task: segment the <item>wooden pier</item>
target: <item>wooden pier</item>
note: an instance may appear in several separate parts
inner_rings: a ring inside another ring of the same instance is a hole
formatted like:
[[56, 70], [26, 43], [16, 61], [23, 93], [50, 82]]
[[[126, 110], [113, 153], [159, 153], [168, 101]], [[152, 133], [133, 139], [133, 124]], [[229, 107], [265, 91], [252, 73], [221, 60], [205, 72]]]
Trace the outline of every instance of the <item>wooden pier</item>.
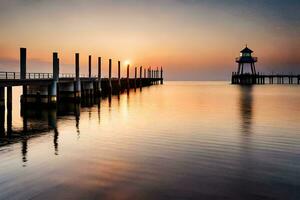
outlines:
[[[50, 107], [56, 107], [58, 102], [75, 103], [80, 103], [82, 99], [87, 97], [90, 98], [119, 94], [126, 90], [128, 91], [133, 88], [139, 88], [159, 84], [163, 84], [163, 70], [153, 69], [149, 68], [144, 70], [144, 76], [142, 74], [143, 68], [141, 65], [140, 69], [139, 78], [137, 72], [137, 68], [135, 68], [135, 74], [133, 78], [130, 75], [129, 71], [130, 65], [127, 66], [127, 77], [121, 77], [121, 62], [117, 61], [118, 69], [117, 77], [112, 77], [112, 71], [113, 63], [110, 58], [108, 63], [109, 73], [107, 78], [102, 77], [101, 71], [102, 67], [102, 61], [101, 57], [98, 57], [97, 75], [92, 75], [92, 55], [89, 56], [88, 75], [80, 75], [79, 57], [79, 53], [75, 54], [75, 74], [61, 74], [58, 53], [56, 52], [53, 53], [53, 69], [52, 73], [33, 73], [27, 72], [26, 65], [26, 48], [20, 48], [20, 72], [0, 72], [0, 133], [5, 131], [4, 129], [5, 111], [7, 107], [7, 118], [8, 122], [7, 127], [10, 127], [12, 110], [12, 87], [17, 86], [22, 86], [23, 90], [21, 97], [21, 103], [27, 107], [39, 105]], [[5, 100], [5, 87], [7, 96]]]
[[231, 83], [234, 84], [248, 85], [255, 84], [300, 84], [300, 75], [295, 75], [289, 74], [291, 75], [285, 74], [271, 74], [267, 75], [261, 74], [238, 74], [235, 72], [233, 72], [232, 75]]

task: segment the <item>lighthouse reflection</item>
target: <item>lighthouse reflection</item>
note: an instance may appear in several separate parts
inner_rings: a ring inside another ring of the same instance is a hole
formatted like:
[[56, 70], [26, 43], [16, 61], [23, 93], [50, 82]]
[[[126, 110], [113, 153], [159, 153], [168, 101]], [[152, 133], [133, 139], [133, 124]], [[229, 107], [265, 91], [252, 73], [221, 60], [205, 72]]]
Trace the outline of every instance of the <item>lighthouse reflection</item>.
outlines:
[[252, 129], [253, 107], [253, 95], [252, 93], [253, 89], [251, 85], [243, 85], [245, 86], [240, 86], [240, 95], [239, 100], [240, 114], [241, 126], [241, 130], [243, 134], [248, 135], [252, 133]]

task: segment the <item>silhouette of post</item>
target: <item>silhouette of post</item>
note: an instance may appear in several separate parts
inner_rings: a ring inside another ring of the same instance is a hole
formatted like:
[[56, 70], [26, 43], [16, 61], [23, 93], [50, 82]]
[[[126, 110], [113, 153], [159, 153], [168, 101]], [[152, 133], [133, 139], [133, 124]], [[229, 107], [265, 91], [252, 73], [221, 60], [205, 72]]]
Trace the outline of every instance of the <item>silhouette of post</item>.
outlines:
[[159, 83], [160, 75], [159, 76], [159, 71], [158, 66], [156, 71], [157, 77], [157, 85]]
[[134, 88], [136, 88], [137, 84], [136, 85], [137, 80], [136, 82], [137, 78], [137, 67], [135, 67], [135, 73], [134, 84]]
[[148, 78], [147, 77], [147, 71], [145, 67], [144, 69], [144, 79]]
[[[20, 48], [20, 79], [22, 80], [26, 79], [26, 60], [27, 58], [26, 53], [27, 55], [26, 51], [26, 48]], [[27, 85], [23, 85], [23, 93], [21, 99], [22, 102], [26, 103], [27, 95]]]
[[5, 122], [5, 90], [4, 92], [5, 88], [4, 87], [0, 87], [0, 135], [5, 135], [5, 124], [4, 126]]
[[128, 63], [127, 68], [127, 89], [131, 88], [130, 87], [129, 76], [129, 69], [130, 65]]
[[74, 95], [77, 100], [78, 97], [79, 99], [81, 95], [80, 90], [81, 92], [80, 75], [79, 73], [80, 73], [79, 69], [80, 71], [79, 64], [79, 53], [76, 53], [75, 56], [75, 86]]
[[122, 62], [118, 61], [118, 90], [122, 89], [121, 88], [121, 63]]
[[111, 80], [112, 74], [112, 59], [109, 59], [109, 93], [113, 92], [112, 91], [112, 84]]
[[90, 79], [92, 75], [91, 72], [91, 55], [89, 55], [89, 66], [88, 64], [89, 70], [89, 77]]
[[139, 86], [142, 87], [142, 66], [140, 66], [140, 79]]
[[58, 54], [57, 52], [53, 52], [53, 80], [51, 84], [48, 89], [48, 103], [53, 103], [57, 101], [57, 85], [59, 78], [59, 61]]
[[10, 135], [12, 131], [12, 86], [8, 86], [7, 89], [7, 134]]
[[101, 57], [98, 57], [98, 95], [102, 94], [101, 93]]
[[154, 74], [154, 70], [151, 70], [151, 75], [152, 79], [151, 77], [152, 84], [154, 82], [155, 84], [155, 79], [153, 78], [155, 78]]
[[160, 72], [161, 77], [160, 78], [161, 84], [163, 84], [163, 68], [161, 66], [161, 74]]
[[26, 79], [26, 48], [20, 48], [20, 79]]

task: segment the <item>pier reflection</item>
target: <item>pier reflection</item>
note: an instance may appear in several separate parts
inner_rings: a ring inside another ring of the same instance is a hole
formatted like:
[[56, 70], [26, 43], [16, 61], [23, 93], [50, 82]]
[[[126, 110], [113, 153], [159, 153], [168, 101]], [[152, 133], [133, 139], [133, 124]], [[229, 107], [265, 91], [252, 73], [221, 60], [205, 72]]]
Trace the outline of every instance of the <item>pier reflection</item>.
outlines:
[[[36, 107], [28, 107], [22, 104], [20, 111], [20, 115], [22, 119], [22, 128], [13, 128], [12, 123], [12, 109], [8, 109], [6, 113], [5, 110], [0, 110], [1, 119], [0, 142], [0, 146], [8, 145], [19, 142], [21, 145], [21, 156], [23, 165], [25, 168], [28, 161], [27, 155], [29, 146], [28, 141], [33, 138], [38, 137], [53, 131], [53, 140], [54, 154], [59, 156], [59, 129], [57, 125], [58, 118], [66, 116], [75, 116], [75, 124], [78, 136], [80, 136], [80, 131], [79, 127], [80, 123], [80, 111], [81, 107], [86, 107], [90, 108], [94, 106], [98, 106], [98, 117], [100, 123], [100, 98], [96, 99], [88, 99], [84, 101], [80, 104], [70, 103], [66, 103], [58, 104], [56, 108], [49, 108], [36, 105]], [[7, 114], [7, 127], [5, 127], [5, 113]]]
[[58, 143], [59, 133], [57, 128], [55, 128], [54, 131], [54, 138], [53, 143], [54, 145], [55, 155], [59, 155], [58, 148]]
[[[113, 96], [112, 95], [108, 95], [101, 98], [82, 98], [80, 103], [68, 103], [66, 102], [58, 103], [56, 107], [45, 107], [39, 104], [28, 106], [25, 104], [20, 104], [20, 109], [19, 116], [13, 116], [12, 109], [3, 110], [1, 113], [1, 131], [0, 146], [6, 146], [15, 143], [19, 143], [21, 146], [20, 154], [21, 153], [22, 166], [26, 167], [29, 160], [27, 155], [30, 150], [30, 141], [46, 134], [52, 134], [53, 149], [54, 155], [59, 155], [59, 121], [63, 121], [66, 119], [70, 119], [74, 120], [74, 127], [77, 134], [77, 138], [80, 138], [80, 118], [81, 112], [86, 112], [89, 120], [92, 120], [94, 111], [97, 112], [98, 123], [100, 124], [101, 120], [101, 110], [103, 106], [107, 108], [108, 113], [113, 112], [112, 107], [114, 104], [119, 112], [120, 109], [121, 99], [124, 98], [128, 107], [130, 96], [130, 91], [125, 92], [123, 97], [121, 92]], [[15, 119], [20, 124], [13, 124]], [[18, 121], [14, 118], [19, 118], [19, 121]]]
[[22, 157], [23, 167], [26, 167], [27, 159], [28, 140], [27, 138], [23, 138], [21, 143], [22, 145], [21, 152], [22, 150]]

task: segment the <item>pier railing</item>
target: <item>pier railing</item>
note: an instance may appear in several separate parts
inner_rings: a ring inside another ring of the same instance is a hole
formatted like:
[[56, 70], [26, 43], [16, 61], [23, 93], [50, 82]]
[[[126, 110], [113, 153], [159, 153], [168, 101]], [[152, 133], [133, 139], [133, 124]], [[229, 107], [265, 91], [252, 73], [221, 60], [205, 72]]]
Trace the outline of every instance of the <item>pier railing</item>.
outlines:
[[[6, 72], [0, 71], [0, 80], [17, 80], [21, 79], [20, 72]], [[26, 79], [52, 79], [53, 77], [53, 73], [26, 73]], [[61, 73], [60, 75], [59, 73], [59, 78], [75, 78], [76, 76], [75, 74], [69, 73]], [[81, 73], [80, 78], [88, 78], [89, 76]], [[92, 76], [92, 78], [95, 78], [97, 76]]]

